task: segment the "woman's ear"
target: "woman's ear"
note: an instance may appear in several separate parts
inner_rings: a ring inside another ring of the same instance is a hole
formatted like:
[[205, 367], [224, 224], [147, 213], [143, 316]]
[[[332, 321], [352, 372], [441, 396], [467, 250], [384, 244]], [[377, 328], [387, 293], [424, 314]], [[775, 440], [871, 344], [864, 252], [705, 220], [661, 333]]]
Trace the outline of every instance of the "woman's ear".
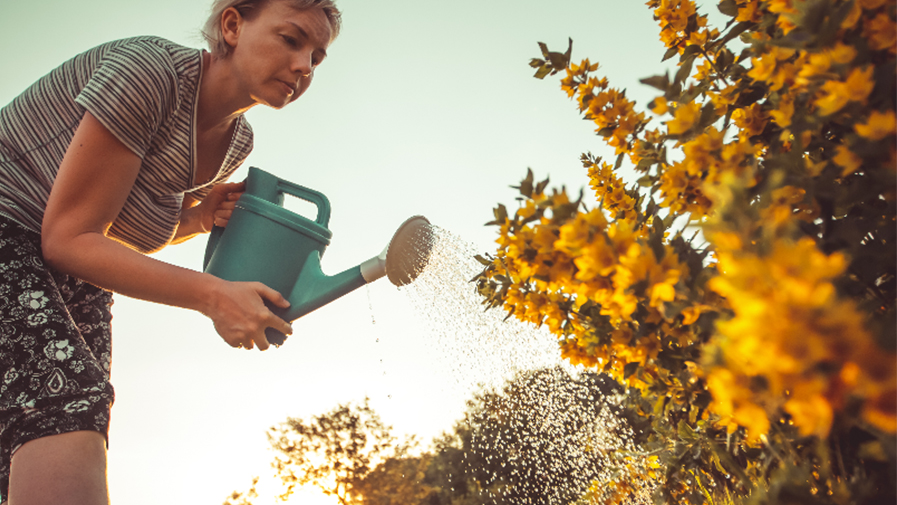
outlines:
[[243, 24], [244, 19], [238, 11], [234, 8], [230, 7], [223, 12], [221, 16], [221, 30], [224, 41], [232, 48], [236, 47]]

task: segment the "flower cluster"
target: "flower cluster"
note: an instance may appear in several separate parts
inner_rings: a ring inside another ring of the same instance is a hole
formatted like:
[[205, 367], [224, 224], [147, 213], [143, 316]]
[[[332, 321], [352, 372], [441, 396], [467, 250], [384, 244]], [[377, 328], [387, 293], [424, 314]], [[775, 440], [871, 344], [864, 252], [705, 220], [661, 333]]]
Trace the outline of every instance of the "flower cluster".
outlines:
[[[647, 445], [676, 452], [676, 467], [691, 453], [689, 466], [668, 472], [662, 494], [671, 501], [692, 501], [688, 482], [702, 481], [699, 503], [717, 492], [747, 497], [755, 488], [772, 489], [772, 476], [762, 458], [774, 458], [784, 480], [807, 472], [810, 489], [828, 488], [829, 495], [871, 492], [859, 485], [847, 492], [845, 482], [861, 483], [864, 463], [827, 465], [828, 452], [814, 452], [798, 439], [830, 440], [832, 445], [858, 429], [887, 446], [897, 432], [897, 307], [897, 118], [895, 100], [897, 5], [883, 0], [719, 0], [718, 9], [731, 19], [722, 30], [712, 28], [693, 0], [649, 0], [668, 58], [678, 57], [678, 71], [641, 80], [661, 93], [643, 111], [605, 78], [593, 75], [600, 66], [587, 59], [571, 63], [572, 44], [564, 54], [541, 50], [545, 59], [532, 60], [538, 78], [564, 72], [560, 86], [617, 156], [614, 164], [587, 153], [581, 158], [596, 200], [571, 200], [564, 190], [547, 191], [548, 180], [535, 183], [531, 172], [520, 186], [521, 206], [512, 215], [502, 206], [496, 209], [497, 249], [476, 281], [488, 305], [503, 308], [516, 318], [547, 327], [558, 336], [563, 356], [570, 362], [603, 370], [637, 392], [629, 404], [653, 424]], [[617, 170], [628, 160], [641, 178], [628, 186]]]

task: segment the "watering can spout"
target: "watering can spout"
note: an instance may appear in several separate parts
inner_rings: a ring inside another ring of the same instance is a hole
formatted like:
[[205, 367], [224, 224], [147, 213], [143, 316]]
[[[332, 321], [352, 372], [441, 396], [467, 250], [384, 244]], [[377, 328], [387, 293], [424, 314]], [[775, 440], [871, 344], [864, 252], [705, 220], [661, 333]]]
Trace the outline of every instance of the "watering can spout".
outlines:
[[348, 269], [338, 274], [331, 276], [324, 274], [321, 268], [321, 259], [318, 253], [314, 251], [306, 260], [299, 277], [292, 291], [287, 298], [291, 304], [280, 317], [287, 321], [292, 321], [331, 302], [369, 282], [362, 274], [360, 265]]
[[405, 221], [397, 230], [387, 246], [380, 254], [369, 259], [358, 265], [333, 276], [328, 276], [321, 270], [321, 255], [316, 251], [309, 255], [288, 298], [291, 305], [282, 315], [283, 319], [291, 321], [327, 304], [344, 295], [364, 285], [385, 276], [396, 286], [408, 284], [417, 278], [428, 262], [433, 242], [433, 230], [428, 220], [422, 216], [415, 216]]
[[[287, 309], [275, 309], [275, 313], [287, 321], [292, 321], [327, 304], [364, 285], [386, 275], [395, 286], [401, 286], [409, 283], [416, 279], [428, 262], [433, 242], [433, 230], [428, 220], [421, 216], [413, 216], [401, 225], [383, 252], [354, 267], [332, 276], [324, 274], [321, 267], [321, 252], [313, 251], [305, 260], [298, 277], [288, 297], [290, 305]], [[265, 332], [269, 343], [280, 344], [285, 340], [285, 336], [269, 327]]]

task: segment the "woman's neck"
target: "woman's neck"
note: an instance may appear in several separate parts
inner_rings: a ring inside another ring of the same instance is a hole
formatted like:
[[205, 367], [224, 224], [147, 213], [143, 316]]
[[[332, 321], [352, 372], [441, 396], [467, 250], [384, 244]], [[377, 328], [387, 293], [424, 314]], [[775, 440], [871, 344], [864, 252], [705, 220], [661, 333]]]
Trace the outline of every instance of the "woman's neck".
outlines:
[[199, 92], [198, 115], [198, 127], [201, 132], [211, 132], [217, 130], [227, 131], [238, 117], [257, 104], [242, 93], [239, 85], [234, 85], [240, 82], [239, 78], [231, 73], [227, 60], [213, 57], [210, 53], [203, 51], [203, 73]]

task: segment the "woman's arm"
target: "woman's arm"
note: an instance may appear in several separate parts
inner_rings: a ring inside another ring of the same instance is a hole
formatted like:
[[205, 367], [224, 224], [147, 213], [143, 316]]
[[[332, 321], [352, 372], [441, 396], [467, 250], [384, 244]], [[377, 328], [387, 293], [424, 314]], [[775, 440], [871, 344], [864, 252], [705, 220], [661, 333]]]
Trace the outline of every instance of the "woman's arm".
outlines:
[[171, 265], [141, 254], [109, 238], [105, 234], [123, 206], [137, 176], [142, 161], [89, 113], [85, 113], [62, 162], [47, 204], [42, 227], [42, 247], [45, 259], [52, 267], [107, 289], [140, 299], [197, 310], [211, 318], [217, 331], [229, 345], [268, 348], [263, 330], [269, 326], [286, 333], [292, 332], [290, 326], [271, 312], [263, 303], [267, 300], [283, 308], [289, 303], [276, 291], [260, 283], [237, 283], [225, 281], [210, 275]]

